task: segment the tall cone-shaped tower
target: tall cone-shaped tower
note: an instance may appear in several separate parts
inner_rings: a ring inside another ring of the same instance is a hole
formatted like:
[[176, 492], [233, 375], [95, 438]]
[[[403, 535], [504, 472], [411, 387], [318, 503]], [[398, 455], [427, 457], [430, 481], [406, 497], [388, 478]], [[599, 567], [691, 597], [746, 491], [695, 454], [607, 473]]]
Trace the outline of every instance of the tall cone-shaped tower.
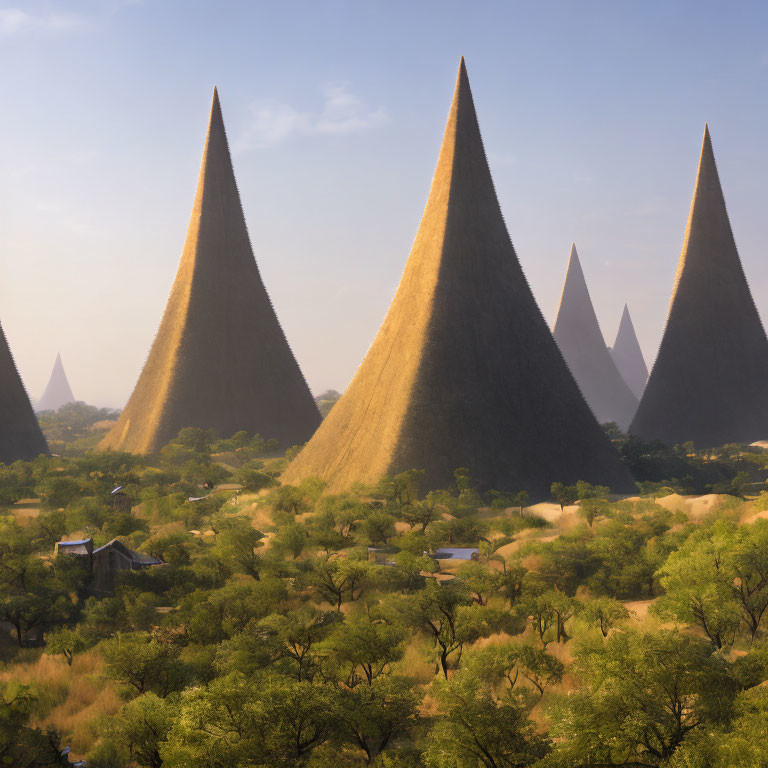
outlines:
[[554, 342], [525, 279], [503, 221], [483, 147], [463, 58], [427, 205], [407, 265], [384, 323], [349, 387], [308, 444], [287, 469], [283, 479], [290, 484], [317, 475], [334, 491], [413, 468], [425, 469], [425, 488], [450, 487], [456, 467], [468, 467], [481, 488], [528, 490], [536, 498], [546, 497], [553, 481], [572, 482], [580, 478], [621, 491], [633, 489], [633, 481], [587, 407]]
[[49, 450], [16, 367], [13, 357], [1, 326], [0, 329], [0, 462], [8, 464], [18, 460], [31, 460], [42, 454], [48, 454]]
[[697, 179], [666, 325], [659, 351], [630, 432], [648, 440], [658, 439], [670, 445], [691, 440], [700, 447], [711, 447], [730, 442], [750, 442], [768, 437], [768, 342], [746, 280], [733, 236], [718, 175], [708, 127], [705, 128]]
[[101, 447], [143, 453], [158, 450], [185, 427], [213, 428], [222, 438], [242, 429], [278, 440], [282, 448], [307, 441], [320, 422], [320, 415], [280, 326], [254, 260], [231, 161], [218, 96], [215, 88], [198, 186], [181, 261], [155, 341], [133, 393], [117, 423], [101, 443]]
[[610, 351], [615, 364], [629, 388], [637, 398], [641, 398], [648, 378], [648, 371], [627, 306], [625, 303], [616, 339]]
[[583, 395], [599, 422], [616, 422], [623, 431], [628, 428], [637, 407], [638, 400], [620, 374], [605, 343], [592, 303], [575, 245], [572, 244], [567, 272], [553, 334], [556, 341]]
[[68, 381], [62, 362], [60, 352], [56, 358], [50, 378], [41, 398], [36, 407], [36, 411], [57, 410], [62, 406], [69, 403], [76, 402]]

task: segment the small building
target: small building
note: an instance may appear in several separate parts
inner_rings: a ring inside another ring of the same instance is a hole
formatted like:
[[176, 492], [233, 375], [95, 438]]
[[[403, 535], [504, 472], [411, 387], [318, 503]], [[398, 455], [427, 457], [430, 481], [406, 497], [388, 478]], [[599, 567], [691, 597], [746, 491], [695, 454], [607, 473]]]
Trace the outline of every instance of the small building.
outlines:
[[115, 576], [121, 570], [137, 570], [147, 567], [165, 564], [159, 558], [143, 553], [133, 551], [116, 538], [101, 547], [94, 548], [92, 538], [79, 540], [58, 542], [55, 547], [56, 554], [64, 554], [72, 556], [88, 558], [88, 568], [93, 577], [89, 590], [99, 593], [111, 592], [114, 587]]
[[121, 513], [130, 514], [132, 510], [132, 501], [125, 491], [125, 487], [122, 485], [118, 485], [111, 491], [112, 503], [114, 511]]
[[444, 547], [437, 550], [430, 556], [437, 560], [451, 559], [458, 560], [478, 560], [479, 554], [479, 549], [475, 547]]

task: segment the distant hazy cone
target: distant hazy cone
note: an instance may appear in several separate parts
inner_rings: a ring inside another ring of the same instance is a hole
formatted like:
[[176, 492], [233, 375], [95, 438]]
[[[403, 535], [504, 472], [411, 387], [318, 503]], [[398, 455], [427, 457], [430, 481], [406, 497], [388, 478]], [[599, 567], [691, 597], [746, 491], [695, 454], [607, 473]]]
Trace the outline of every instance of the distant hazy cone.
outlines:
[[623, 379], [606, 346], [589, 293], [576, 246], [572, 245], [565, 281], [553, 333], [555, 340], [583, 395], [599, 422], [615, 421], [624, 431], [628, 428], [637, 407], [637, 399]]
[[638, 410], [631, 427], [631, 432], [647, 440], [658, 439], [669, 445], [690, 441], [701, 447], [711, 447], [730, 442], [751, 442], [768, 437], [768, 342], [745, 277], [727, 214], [708, 129], [705, 130], [697, 178], [666, 326], [659, 351]]
[[69, 384], [63, 365], [60, 352], [56, 358], [50, 378], [41, 398], [37, 405], [36, 411], [57, 410], [62, 406], [66, 404], [76, 402]]
[[429, 199], [401, 282], [383, 325], [349, 387], [314, 436], [283, 475], [288, 483], [316, 475], [328, 481], [330, 490], [341, 490], [357, 482], [368, 482], [412, 468], [425, 469], [425, 487], [450, 487], [456, 467], [468, 467], [481, 488], [528, 490], [535, 498], [547, 495], [552, 481], [572, 482], [581, 479], [610, 486], [618, 491], [633, 490], [633, 481], [585, 403], [554, 342], [525, 279], [503, 221], [483, 147], [465, 66], [462, 61]]
[[48, 454], [49, 450], [18, 372], [2, 328], [0, 326], [0, 462], [8, 464], [18, 460], [31, 460], [42, 454]]
[[320, 415], [275, 314], [254, 259], [234, 175], [217, 93], [215, 89], [199, 181], [183, 254], [160, 327], [138, 383], [118, 422], [102, 442], [101, 447], [136, 452], [151, 452], [160, 448], [185, 427], [213, 428], [223, 438], [241, 430], [277, 440], [283, 448], [306, 442], [320, 423]]
[[625, 303], [615, 342], [610, 351], [615, 364], [627, 384], [637, 398], [641, 398], [648, 378], [648, 371], [627, 306]]

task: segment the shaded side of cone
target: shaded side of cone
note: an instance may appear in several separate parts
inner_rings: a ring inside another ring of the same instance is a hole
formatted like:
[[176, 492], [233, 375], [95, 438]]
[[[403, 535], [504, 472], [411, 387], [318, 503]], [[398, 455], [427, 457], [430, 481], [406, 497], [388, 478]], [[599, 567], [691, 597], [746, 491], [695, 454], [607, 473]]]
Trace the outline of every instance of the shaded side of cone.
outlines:
[[58, 353], [48, 383], [37, 405], [36, 411], [57, 410], [62, 406], [66, 404], [76, 402], [68, 381], [62, 362], [60, 353]]
[[0, 326], [0, 462], [7, 464], [20, 460], [31, 460], [42, 454], [48, 455], [49, 450], [25, 389], [17, 370], [14, 360], [2, 328]]
[[637, 398], [641, 398], [648, 378], [648, 370], [634, 328], [627, 305], [625, 304], [616, 338], [613, 346], [610, 351], [613, 360], [626, 383]]
[[628, 428], [637, 407], [638, 399], [621, 376], [605, 343], [591, 300], [575, 245], [572, 245], [567, 272], [553, 335], [585, 399], [600, 423], [616, 422], [623, 431]]
[[631, 432], [647, 440], [658, 439], [669, 445], [690, 441], [701, 447], [717, 446], [729, 442], [752, 442], [768, 436], [768, 342], [746, 280], [728, 217], [708, 129], [705, 128], [698, 173], [664, 335], [639, 408], [631, 427]]
[[413, 468], [425, 470], [425, 489], [452, 486], [454, 469], [467, 466], [481, 489], [527, 490], [536, 498], [547, 497], [551, 482], [583, 479], [608, 485], [619, 491], [633, 489], [633, 482], [586, 405], [553, 340], [524, 277], [504, 223], [485, 156], [463, 59], [427, 205], [399, 287], [382, 327], [349, 387], [311, 440], [283, 475], [287, 483], [319, 475], [333, 492]]
[[217, 94], [215, 90], [198, 186], [186, 240], [178, 271], [155, 341], [135, 389], [118, 422], [100, 446], [135, 452], [156, 452], [184, 427], [213, 428], [219, 436], [227, 437], [240, 430], [277, 439], [282, 448], [307, 441], [321, 421], [317, 408], [276, 316], [254, 260], [232, 166]]

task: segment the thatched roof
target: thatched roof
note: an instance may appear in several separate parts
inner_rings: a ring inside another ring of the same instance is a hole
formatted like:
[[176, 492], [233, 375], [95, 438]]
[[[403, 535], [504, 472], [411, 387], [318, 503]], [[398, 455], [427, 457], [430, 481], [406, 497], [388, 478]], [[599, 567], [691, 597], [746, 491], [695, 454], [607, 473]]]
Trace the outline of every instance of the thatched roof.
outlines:
[[506, 229], [485, 155], [463, 59], [427, 205], [402, 279], [383, 325], [349, 387], [311, 440], [283, 475], [287, 483], [318, 475], [335, 491], [412, 468], [425, 469], [425, 487], [450, 487], [456, 467], [468, 467], [481, 488], [528, 490], [535, 497], [547, 496], [551, 482], [585, 480], [623, 490], [632, 489], [633, 482], [584, 401], [533, 298]]
[[282, 448], [307, 441], [320, 422], [319, 413], [278, 321], [254, 259], [232, 166], [218, 96], [215, 89], [195, 202], [177, 275], [156, 337], [138, 383], [116, 426], [106, 435], [101, 447], [147, 453], [161, 448], [184, 427], [213, 428], [223, 438], [242, 430], [277, 439]]
[[553, 335], [583, 395], [599, 422], [616, 422], [624, 431], [628, 428], [638, 404], [638, 400], [620, 374], [606, 345], [595, 313], [575, 245], [571, 247], [570, 257], [557, 317], [553, 330]]
[[705, 128], [697, 179], [666, 325], [659, 352], [630, 432], [647, 439], [658, 439], [670, 445], [691, 440], [700, 447], [716, 446], [729, 442], [751, 442], [768, 437], [768, 342], [744, 274], [727, 213], [708, 128]]
[[648, 377], [648, 370], [636, 334], [627, 305], [625, 304], [616, 338], [613, 346], [610, 351], [615, 364], [627, 384], [633, 393], [638, 399], [642, 396]]
[[18, 460], [31, 460], [42, 454], [48, 454], [49, 450], [16, 367], [14, 360], [2, 328], [0, 326], [0, 462], [8, 464]]

